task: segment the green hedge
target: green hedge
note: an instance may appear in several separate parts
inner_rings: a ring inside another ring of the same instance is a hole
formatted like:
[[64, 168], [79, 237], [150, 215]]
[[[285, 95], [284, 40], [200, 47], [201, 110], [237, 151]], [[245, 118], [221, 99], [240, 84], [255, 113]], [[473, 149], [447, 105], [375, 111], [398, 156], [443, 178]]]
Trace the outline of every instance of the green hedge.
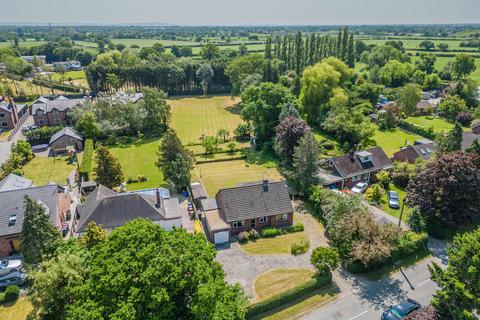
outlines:
[[234, 156], [229, 158], [225, 158], [206, 160], [197, 160], [196, 163], [197, 164], [211, 163], [228, 161], [241, 160], [248, 158], [245, 156], [247, 155], [241, 155], [237, 156]]
[[93, 140], [91, 139], [86, 139], [84, 147], [84, 151], [81, 165], [80, 166], [79, 173], [80, 177], [84, 179], [85, 181], [89, 181], [91, 177], [91, 173], [93, 165], [93, 159], [94, 151]]
[[317, 289], [327, 285], [331, 284], [332, 280], [331, 273], [320, 277], [316, 277], [309, 281], [292, 289], [288, 290], [268, 299], [258, 303], [253, 304], [247, 307], [246, 312], [246, 319], [250, 319], [253, 317], [283, 305], [294, 300], [303, 296]]
[[0, 293], [0, 303], [2, 303], [17, 300], [19, 296], [20, 292], [20, 288], [18, 286], [14, 285], [10, 286], [9, 285], [3, 293]]
[[64, 84], [60, 82], [43, 80], [38, 78], [32, 80], [32, 83], [42, 86], [59, 90], [60, 91], [67, 91], [76, 93], [80, 93], [84, 91], [84, 88], [70, 85], [68, 84]]
[[32, 145], [43, 144], [47, 144], [49, 143], [52, 136], [56, 133], [63, 129], [63, 127], [61, 126], [52, 126], [54, 127], [43, 126], [43, 127], [25, 132], [24, 135], [29, 143]]
[[407, 231], [398, 241], [396, 249], [392, 251], [390, 257], [384, 261], [370, 266], [366, 267], [361, 263], [355, 262], [350, 263], [347, 267], [348, 271], [355, 274], [368, 272], [376, 270], [401, 259], [411, 256], [415, 254], [420, 254], [424, 253], [428, 240], [428, 233], [416, 233], [412, 231]]
[[436, 135], [435, 134], [433, 127], [431, 127], [425, 128], [408, 122], [404, 120], [400, 120], [398, 123], [398, 127], [399, 127], [405, 130], [419, 135], [422, 136], [431, 140], [435, 140]]

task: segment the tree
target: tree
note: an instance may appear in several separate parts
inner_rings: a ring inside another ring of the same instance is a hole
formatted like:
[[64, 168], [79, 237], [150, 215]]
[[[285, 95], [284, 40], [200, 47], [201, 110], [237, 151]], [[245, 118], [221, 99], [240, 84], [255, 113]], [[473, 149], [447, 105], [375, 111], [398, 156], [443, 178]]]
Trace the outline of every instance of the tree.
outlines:
[[256, 134], [260, 142], [265, 142], [271, 139], [275, 133], [275, 128], [280, 121], [279, 118], [280, 113], [287, 103], [294, 103], [295, 97], [291, 94], [287, 88], [279, 84], [275, 84], [266, 82], [258, 85], [249, 87], [242, 93], [242, 109], [241, 113], [243, 119], [252, 123]]
[[454, 120], [459, 112], [463, 112], [468, 110], [467, 109], [465, 101], [459, 97], [455, 95], [450, 95], [443, 99], [442, 101], [438, 106], [438, 110], [441, 115], [451, 120]]
[[250, 136], [253, 130], [253, 129], [249, 123], [245, 122], [241, 124], [240, 124], [234, 129], [233, 133], [234, 135], [242, 140], [248, 139]]
[[470, 146], [466, 149], [466, 153], [467, 153], [472, 156], [475, 163], [480, 170], [480, 143], [478, 139], [475, 139]]
[[456, 319], [476, 319], [474, 312], [479, 310], [480, 306], [480, 289], [478, 285], [480, 282], [480, 227], [474, 231], [457, 235], [447, 250], [449, 258], [448, 266], [444, 269], [434, 262], [429, 267], [432, 278], [437, 284], [440, 289], [436, 291], [432, 300], [432, 305], [440, 314], [449, 318], [452, 316]]
[[60, 239], [60, 235], [57, 229], [53, 226], [49, 220], [49, 215], [46, 214], [45, 204], [38, 202], [27, 196], [25, 196], [24, 201], [25, 212], [24, 213], [23, 224], [20, 237], [20, 250], [24, 258], [25, 263], [29, 265], [36, 265], [46, 258], [54, 254], [57, 243]]
[[308, 132], [303, 135], [298, 144], [294, 149], [293, 162], [293, 166], [295, 170], [295, 176], [302, 192], [306, 194], [308, 189], [319, 182], [318, 172], [320, 168], [318, 164], [321, 151], [319, 145], [314, 136], [311, 132]]
[[82, 133], [83, 137], [87, 139], [95, 139], [99, 136], [100, 132], [100, 131], [96, 122], [96, 117], [93, 111], [87, 111], [82, 114], [80, 118], [76, 124], [76, 127], [79, 132]]
[[217, 137], [222, 138], [224, 142], [226, 142], [228, 138], [230, 133], [228, 129], [224, 128], [220, 128], [217, 132]]
[[449, 46], [447, 43], [440, 43], [436, 46], [442, 51], [447, 51]]
[[426, 40], [422, 41], [419, 45], [419, 47], [424, 49], [428, 51], [429, 51], [435, 48], [435, 44], [431, 41], [429, 40]]
[[27, 162], [31, 160], [34, 156], [33, 154], [31, 145], [25, 140], [17, 140], [19, 141], [15, 142], [11, 145], [11, 150], [12, 154], [19, 156], [21, 160], [20, 160], [22, 164]]
[[298, 111], [298, 107], [296, 99], [293, 103], [288, 102], [282, 110], [279, 116], [279, 120], [281, 121], [290, 116], [296, 118], [300, 118], [300, 112]]
[[156, 164], [158, 168], [162, 171], [166, 180], [173, 185], [181, 189], [185, 188], [190, 184], [191, 174], [191, 170], [193, 167], [194, 160], [192, 154], [187, 150], [183, 146], [175, 131], [169, 128], [162, 139], [162, 142], [159, 148], [158, 157]]
[[399, 95], [398, 102], [402, 110], [407, 116], [411, 116], [415, 114], [417, 110], [417, 104], [421, 99], [422, 97], [420, 88], [415, 84], [408, 84], [401, 88]]
[[276, 133], [274, 145], [274, 148], [278, 157], [288, 165], [292, 165], [291, 164], [293, 160], [294, 149], [298, 144], [300, 140], [306, 132], [310, 129], [306, 123], [302, 120], [298, 118], [292, 116], [288, 116], [283, 119], [275, 129]]
[[206, 154], [211, 154], [215, 152], [218, 148], [218, 146], [220, 142], [218, 138], [214, 136], [205, 136], [202, 141], [202, 145], [204, 149]]
[[413, 231], [418, 233], [426, 231], [426, 222], [425, 218], [418, 209], [418, 208], [414, 207], [408, 219], [408, 224], [411, 229]]
[[206, 95], [208, 90], [208, 86], [212, 79], [214, 75], [214, 72], [210, 64], [205, 63], [205, 64], [200, 65], [196, 72], [196, 75], [199, 80], [201, 80], [201, 84], [204, 96], [205, 95]]
[[435, 73], [431, 73], [433, 74], [426, 75], [423, 82], [423, 89], [428, 90], [435, 90], [440, 88], [441, 86], [441, 78]]
[[248, 47], [244, 44], [242, 43], [239, 47], [239, 56], [244, 56], [248, 54]]
[[167, 128], [167, 123], [170, 113], [170, 106], [166, 99], [166, 95], [163, 91], [153, 88], [145, 87], [142, 89], [143, 95], [143, 100], [139, 103], [141, 103], [141, 107], [145, 112], [145, 127], [150, 130], [157, 130], [159, 127], [163, 129]]
[[372, 202], [378, 204], [380, 203], [383, 195], [384, 191], [380, 185], [378, 184], [373, 184], [372, 186], [368, 188], [365, 194], [365, 199], [370, 202]]
[[215, 45], [211, 43], [208, 43], [202, 47], [200, 51], [200, 53], [203, 59], [207, 60], [211, 60], [218, 57], [220, 54], [220, 49]]
[[377, 180], [386, 191], [389, 187], [391, 181], [390, 174], [389, 172], [385, 170], [381, 170], [376, 174], [376, 178]]
[[118, 161], [105, 146], [101, 146], [96, 149], [96, 154], [95, 159], [96, 165], [95, 170], [96, 182], [105, 186], [111, 189], [120, 185], [123, 181], [124, 177], [120, 163]]
[[239, 94], [243, 82], [247, 76], [252, 75], [258, 75], [262, 78], [264, 67], [265, 69], [266, 59], [262, 55], [258, 54], [250, 54], [241, 56], [234, 59], [228, 64], [225, 70], [225, 73], [229, 78], [232, 85], [232, 94]]
[[338, 253], [334, 248], [326, 247], [316, 247], [313, 251], [310, 259], [311, 263], [317, 270], [318, 275], [323, 276], [331, 273], [331, 271], [335, 269], [339, 266], [340, 262], [340, 257]]
[[436, 56], [433, 54], [428, 54], [422, 53], [419, 58], [419, 59], [415, 61], [415, 64], [418, 69], [427, 73], [427, 74], [431, 74], [435, 69], [434, 65], [435, 65], [436, 60]]
[[412, 206], [417, 206], [420, 211], [425, 217], [428, 223], [451, 227], [455, 227], [459, 225], [468, 223], [479, 213], [478, 200], [480, 197], [480, 176], [479, 169], [475, 165], [472, 158], [460, 152], [444, 154], [427, 164], [425, 169], [420, 173], [414, 176], [407, 187], [407, 195], [406, 200], [408, 205]]
[[85, 231], [85, 236], [84, 234], [81, 238], [81, 243], [90, 248], [106, 240], [107, 234], [106, 230], [102, 228], [102, 226], [97, 224], [95, 221], [90, 221], [92, 222], [89, 222]]
[[382, 67], [379, 72], [381, 83], [385, 85], [385, 86], [396, 87], [402, 86], [406, 84], [410, 81], [413, 74], [415, 70], [414, 66], [410, 63], [407, 62], [403, 63], [399, 61], [395, 60], [391, 60]]
[[471, 73], [476, 70], [475, 59], [471, 55], [463, 53], [459, 53], [461, 54], [456, 55], [453, 62], [453, 70], [457, 77], [457, 80], [461, 79], [460, 78], [468, 76]]

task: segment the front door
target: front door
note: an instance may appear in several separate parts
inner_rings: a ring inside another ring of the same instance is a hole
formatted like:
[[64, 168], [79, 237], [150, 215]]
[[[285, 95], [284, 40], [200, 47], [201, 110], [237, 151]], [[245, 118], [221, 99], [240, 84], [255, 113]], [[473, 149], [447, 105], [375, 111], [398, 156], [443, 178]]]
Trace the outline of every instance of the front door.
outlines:
[[256, 224], [256, 219], [251, 219], [251, 228], [255, 228]]

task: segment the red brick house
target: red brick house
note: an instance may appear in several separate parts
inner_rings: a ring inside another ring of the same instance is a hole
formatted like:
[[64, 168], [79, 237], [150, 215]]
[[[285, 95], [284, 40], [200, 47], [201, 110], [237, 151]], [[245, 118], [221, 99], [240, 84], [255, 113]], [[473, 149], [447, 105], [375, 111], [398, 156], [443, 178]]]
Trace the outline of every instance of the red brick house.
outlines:
[[356, 184], [360, 182], [365, 182], [369, 183], [378, 171], [383, 170], [389, 170], [393, 168], [393, 163], [380, 146], [361, 151], [351, 151], [347, 154], [338, 157], [330, 158], [328, 162], [331, 171], [328, 175], [329, 180], [325, 183], [328, 187], [333, 188], [342, 189], [351, 188]]
[[[254, 229], [260, 232], [264, 227], [283, 227], [293, 225], [293, 214], [294, 210], [290, 198], [288, 188], [284, 181], [276, 182], [271, 182], [265, 180], [263, 181], [237, 185], [237, 187], [222, 189], [216, 194], [215, 201], [208, 201], [208, 208], [203, 207], [206, 225], [210, 240], [216, 244], [229, 242], [230, 237], [242, 232]], [[216, 200], [216, 205], [211, 206]], [[207, 203], [204, 199], [202, 203]]]
[[47, 185], [47, 186], [24, 188], [26, 189], [18, 189], [0, 192], [0, 256], [6, 256], [12, 253], [19, 251], [19, 245], [20, 235], [23, 225], [25, 209], [23, 200], [25, 195], [43, 205], [51, 223], [60, 230], [62, 224], [66, 219], [67, 210], [70, 208], [70, 195], [66, 192], [64, 188], [57, 185]]
[[10, 130], [14, 129], [19, 120], [19, 117], [17, 107], [13, 100], [7, 100], [0, 102], [0, 129], [6, 130]]
[[40, 126], [65, 126], [71, 124], [67, 116], [68, 112], [76, 106], [82, 105], [86, 99], [70, 99], [60, 96], [54, 100], [50, 100], [44, 97], [37, 99], [32, 105], [31, 109], [31, 113], [33, 117], [35, 125]]

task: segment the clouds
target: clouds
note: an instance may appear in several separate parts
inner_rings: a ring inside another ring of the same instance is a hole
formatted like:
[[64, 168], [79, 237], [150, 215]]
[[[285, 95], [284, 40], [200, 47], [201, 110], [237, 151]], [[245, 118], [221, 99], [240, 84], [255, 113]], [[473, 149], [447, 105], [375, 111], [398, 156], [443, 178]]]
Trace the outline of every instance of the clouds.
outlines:
[[424, 23], [480, 23], [480, 0], [458, 0], [454, 2], [445, 0], [280, 0], [138, 0], [20, 0], [2, 3], [2, 12], [8, 12], [0, 17], [0, 22], [45, 23], [93, 23], [97, 24], [162, 23], [198, 25], [229, 25], [252, 24], [260, 25], [277, 24], [308, 24], [317, 25], [340, 24], [391, 24]]

